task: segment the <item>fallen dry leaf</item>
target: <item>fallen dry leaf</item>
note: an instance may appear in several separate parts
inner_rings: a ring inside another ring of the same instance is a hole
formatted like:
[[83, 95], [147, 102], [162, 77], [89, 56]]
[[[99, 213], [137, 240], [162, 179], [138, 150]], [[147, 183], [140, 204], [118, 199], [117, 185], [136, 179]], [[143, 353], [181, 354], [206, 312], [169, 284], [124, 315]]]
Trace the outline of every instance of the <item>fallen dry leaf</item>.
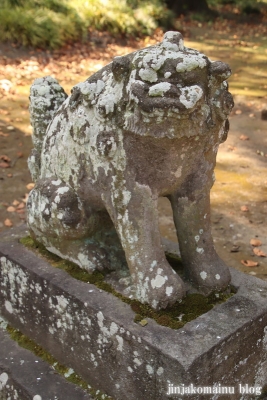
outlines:
[[11, 160], [8, 156], [4, 155], [1, 155], [0, 158], [2, 160], [5, 162], [10, 163], [11, 161]]
[[26, 185], [26, 186], [28, 190], [32, 190], [34, 188], [35, 184], [34, 183], [30, 183]]
[[231, 152], [232, 151], [236, 150], [236, 147], [229, 145], [228, 144], [228, 148]]
[[241, 260], [241, 262], [244, 266], [251, 267], [255, 267], [259, 265], [259, 263], [257, 262], [255, 262], [251, 260]]
[[253, 249], [254, 254], [261, 257], [265, 257], [267, 256], [266, 253], [265, 253], [260, 249], [256, 247], [256, 248]]
[[242, 114], [242, 110], [239, 109], [235, 111], [235, 114], [238, 115]]
[[9, 178], [13, 177], [13, 174], [9, 173], [10, 174], [7, 174], [8, 179]]
[[20, 202], [18, 200], [14, 200], [12, 204], [14, 205], [12, 206], [18, 206]]
[[8, 137], [10, 135], [7, 133], [0, 132], [0, 136], [4, 137]]
[[241, 211], [244, 212], [248, 212], [249, 210], [249, 208], [245, 205], [244, 205], [240, 207]]
[[7, 209], [8, 212], [15, 212], [16, 210], [16, 208], [12, 206], [9, 206]]
[[9, 168], [10, 166], [10, 164], [5, 162], [0, 162], [0, 168]]
[[12, 227], [13, 225], [13, 224], [10, 219], [6, 219], [4, 222], [4, 225], [7, 227]]
[[251, 245], [257, 247], [262, 245], [262, 242], [258, 239], [251, 239], [250, 242]]
[[20, 202], [18, 206], [17, 205], [17, 210], [20, 210], [24, 208], [25, 207], [25, 203], [24, 202]]
[[249, 137], [245, 135], [242, 134], [239, 138], [239, 139], [244, 141], [249, 140]]

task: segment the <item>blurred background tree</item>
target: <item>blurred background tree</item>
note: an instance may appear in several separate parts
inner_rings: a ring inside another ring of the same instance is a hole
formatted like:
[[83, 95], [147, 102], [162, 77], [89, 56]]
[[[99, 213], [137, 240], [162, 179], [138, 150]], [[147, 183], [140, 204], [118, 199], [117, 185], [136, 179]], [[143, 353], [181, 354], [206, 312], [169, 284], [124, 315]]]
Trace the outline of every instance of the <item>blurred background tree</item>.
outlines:
[[130, 35], [134, 36], [149, 35], [159, 26], [166, 30], [175, 27], [174, 21], [175, 17], [192, 12], [201, 14], [210, 19], [220, 6], [230, 3], [239, 8], [241, 12], [260, 12], [261, 3], [257, 0], [130, 0], [0, 0], [0, 41], [5, 41], [41, 48], [56, 48], [70, 42], [86, 39], [89, 30], [106, 31], [113, 35]]
[[166, 0], [166, 4], [170, 10], [171, 10], [178, 16], [187, 13], [191, 11], [198, 12], [205, 12], [209, 11], [209, 7], [207, 1], [208, 0]]

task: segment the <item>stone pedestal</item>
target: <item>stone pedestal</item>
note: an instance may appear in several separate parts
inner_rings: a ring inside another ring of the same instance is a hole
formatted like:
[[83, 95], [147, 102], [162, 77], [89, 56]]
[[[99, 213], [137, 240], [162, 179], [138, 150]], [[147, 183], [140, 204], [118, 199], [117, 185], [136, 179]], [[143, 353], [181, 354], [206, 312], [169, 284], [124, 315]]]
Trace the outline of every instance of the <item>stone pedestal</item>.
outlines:
[[[93, 285], [77, 281], [63, 271], [53, 267], [19, 243], [19, 238], [26, 235], [25, 229], [13, 230], [0, 237], [0, 314], [13, 326], [34, 340], [49, 352], [61, 363], [75, 370], [84, 380], [118, 400], [187, 398], [189, 394], [181, 395], [167, 395], [168, 390], [173, 393], [176, 387], [190, 387], [194, 394], [189, 395], [189, 399], [254, 399], [254, 386], [263, 386], [267, 381], [267, 284], [263, 281], [243, 274], [235, 270], [231, 270], [232, 284], [238, 291], [233, 297], [177, 330], [157, 325], [155, 321], [149, 320], [145, 328], [134, 322], [134, 313], [129, 306], [110, 294], [100, 290]], [[234, 393], [222, 395], [219, 388], [232, 388]], [[213, 392], [216, 385], [219, 393], [206, 394], [200, 392], [212, 388]]]

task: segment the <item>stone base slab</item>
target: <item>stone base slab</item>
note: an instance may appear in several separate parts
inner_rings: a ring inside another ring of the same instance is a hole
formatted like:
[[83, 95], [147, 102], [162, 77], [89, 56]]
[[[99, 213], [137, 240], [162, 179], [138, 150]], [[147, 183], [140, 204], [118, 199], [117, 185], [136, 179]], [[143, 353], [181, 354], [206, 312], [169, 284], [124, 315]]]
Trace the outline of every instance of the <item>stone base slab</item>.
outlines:
[[27, 235], [25, 229], [13, 229], [0, 237], [0, 314], [12, 325], [31, 338], [53, 355], [59, 362], [73, 369], [87, 382], [118, 400], [167, 399], [185, 398], [189, 396], [167, 395], [168, 388], [182, 385], [200, 387], [234, 387], [234, 394], [191, 394], [189, 399], [249, 399], [256, 398], [252, 392], [243, 394], [239, 392], [239, 384], [250, 388], [267, 384], [267, 286], [266, 282], [231, 269], [232, 283], [237, 292], [233, 297], [177, 330], [157, 325], [155, 321], [148, 319], [148, 324], [144, 327], [134, 323], [134, 313], [129, 306], [111, 294], [101, 291], [93, 285], [75, 280], [65, 272], [55, 268], [19, 243], [19, 238]]
[[94, 400], [91, 396], [78, 387], [68, 382], [61, 376], [54, 371], [52, 367], [29, 351], [20, 347], [17, 343], [10, 339], [9, 335], [5, 330], [0, 328], [0, 399], [3, 400], [81, 400]]

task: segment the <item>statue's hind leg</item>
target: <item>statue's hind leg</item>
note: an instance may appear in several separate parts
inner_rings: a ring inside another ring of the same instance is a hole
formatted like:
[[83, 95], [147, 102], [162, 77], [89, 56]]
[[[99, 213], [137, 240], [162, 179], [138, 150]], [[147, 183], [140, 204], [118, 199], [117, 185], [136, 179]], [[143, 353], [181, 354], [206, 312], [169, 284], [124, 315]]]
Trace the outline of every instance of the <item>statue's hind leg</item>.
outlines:
[[[39, 180], [34, 188], [30, 193], [27, 205], [28, 213], [28, 225], [30, 230], [31, 236], [46, 247], [49, 251], [75, 263], [87, 271], [92, 272], [95, 270], [112, 269], [118, 268], [124, 261], [124, 254], [119, 242], [117, 235], [108, 214], [105, 210], [99, 211], [84, 206], [78, 198], [74, 190], [59, 179], [50, 179]], [[105, 226], [105, 231], [100, 228]]]

